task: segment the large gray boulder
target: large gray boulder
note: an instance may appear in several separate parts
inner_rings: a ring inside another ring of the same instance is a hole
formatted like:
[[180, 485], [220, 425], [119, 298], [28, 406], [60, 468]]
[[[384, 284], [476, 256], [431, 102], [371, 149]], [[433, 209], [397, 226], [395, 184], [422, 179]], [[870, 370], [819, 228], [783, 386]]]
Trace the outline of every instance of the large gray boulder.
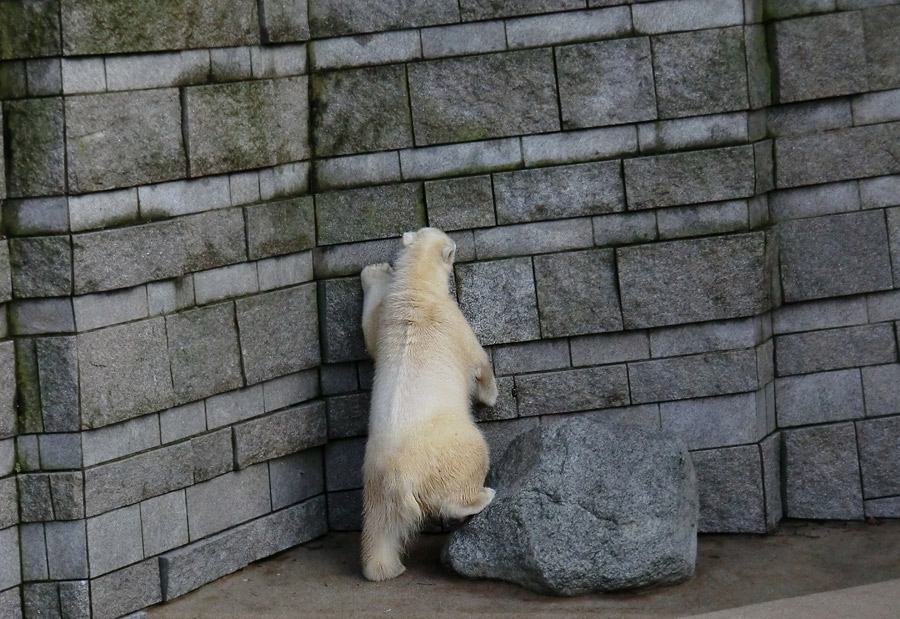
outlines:
[[634, 426], [573, 418], [552, 419], [512, 441], [488, 481], [498, 492], [492, 504], [450, 535], [441, 560], [462, 576], [510, 581], [538, 593], [569, 596], [591, 592], [644, 588], [681, 582], [693, 576], [696, 561], [698, 506], [696, 479], [690, 454], [680, 441], [663, 434]]

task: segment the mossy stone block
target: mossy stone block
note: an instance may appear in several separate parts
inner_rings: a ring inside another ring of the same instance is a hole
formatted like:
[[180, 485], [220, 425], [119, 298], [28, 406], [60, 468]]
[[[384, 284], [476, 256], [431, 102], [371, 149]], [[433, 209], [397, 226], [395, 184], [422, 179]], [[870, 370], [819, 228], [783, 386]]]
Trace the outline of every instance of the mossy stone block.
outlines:
[[196, 176], [271, 166], [309, 158], [308, 135], [308, 107], [307, 76], [282, 79], [210, 85], [187, 88], [185, 98], [189, 155], [191, 175]]
[[7, 192], [9, 197], [25, 197], [63, 194], [65, 190], [64, 123], [62, 98], [39, 98], [5, 102], [3, 114], [5, 129], [7, 160]]
[[44, 237], [28, 237], [9, 239], [13, 295], [18, 298], [70, 295], [72, 289], [71, 252], [71, 244], [68, 236], [48, 236]]
[[310, 249], [315, 245], [315, 223], [313, 197], [305, 197], [246, 207], [246, 219], [249, 254], [251, 260], [270, 257]]
[[16, 431], [16, 386], [14, 345], [12, 341], [0, 342], [0, 438], [14, 435]]
[[60, 48], [59, 0], [1, 0], [0, 5], [0, 59], [28, 58], [59, 55]]
[[[306, 0], [262, 0], [260, 5], [263, 36], [266, 43], [282, 43], [309, 40], [308, 9]], [[368, 11], [361, 11], [358, 13], [365, 13]]]

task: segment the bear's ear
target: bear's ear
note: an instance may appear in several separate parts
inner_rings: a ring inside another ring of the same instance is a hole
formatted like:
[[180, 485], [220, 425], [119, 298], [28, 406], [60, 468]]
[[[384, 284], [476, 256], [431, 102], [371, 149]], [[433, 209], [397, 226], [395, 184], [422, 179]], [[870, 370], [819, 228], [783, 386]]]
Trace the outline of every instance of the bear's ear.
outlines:
[[441, 258], [443, 262], [449, 266], [452, 265], [455, 257], [456, 245], [452, 242], [443, 247], [441, 253]]
[[406, 232], [403, 234], [402, 241], [403, 247], [408, 247], [413, 241], [416, 235], [416, 232]]

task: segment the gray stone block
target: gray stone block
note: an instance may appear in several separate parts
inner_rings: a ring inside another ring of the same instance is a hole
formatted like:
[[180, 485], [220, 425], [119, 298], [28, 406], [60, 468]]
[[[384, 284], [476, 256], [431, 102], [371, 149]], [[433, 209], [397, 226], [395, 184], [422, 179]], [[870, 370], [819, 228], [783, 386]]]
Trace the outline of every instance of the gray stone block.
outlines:
[[190, 447], [192, 452], [193, 466], [193, 475], [194, 483], [199, 483], [232, 471], [234, 467], [233, 440], [230, 427], [196, 437], [190, 440]]
[[0, 440], [0, 476], [5, 476], [10, 474], [15, 471], [16, 453], [15, 439], [10, 438], [5, 440]]
[[661, 119], [724, 112], [745, 109], [749, 106], [747, 77], [743, 28], [735, 27], [657, 36], [653, 38], [653, 60], [659, 115]]
[[633, 403], [641, 403], [702, 397], [754, 391], [760, 386], [757, 374], [757, 358], [754, 350], [709, 353], [698, 355], [629, 363], [629, 375]]
[[555, 219], [607, 213], [625, 209], [622, 183], [618, 161], [587, 163], [494, 174], [494, 188], [498, 223], [503, 224], [545, 219]]
[[527, 258], [514, 258], [505, 260], [459, 265], [455, 267], [458, 297], [460, 307], [482, 345], [496, 344], [539, 339], [540, 331], [531, 261]]
[[511, 345], [494, 347], [491, 352], [495, 370], [498, 375], [508, 375], [568, 368], [570, 364], [569, 345], [567, 339], [558, 339], [554, 340], [544, 340]]
[[206, 430], [206, 422], [205, 405], [203, 401], [196, 402], [173, 408], [160, 412], [159, 417], [161, 443], [165, 444], [176, 441], [197, 434]]
[[312, 66], [315, 71], [369, 65], [382, 65], [400, 63], [421, 58], [421, 46], [418, 32], [414, 30], [403, 30], [398, 31], [315, 40], [310, 43]]
[[[84, 491], [86, 515], [90, 517], [194, 484], [193, 473], [193, 451], [189, 442], [183, 442], [128, 458], [105, 464], [86, 470], [84, 474]], [[136, 479], [141, 479], [140, 485], [132, 482]]]
[[186, 491], [189, 529], [191, 542], [199, 539], [268, 513], [270, 509], [270, 501], [268, 471], [267, 465], [263, 463], [240, 471], [236, 471], [190, 487]]
[[879, 123], [900, 120], [900, 90], [892, 90], [865, 94], [855, 97], [852, 102], [854, 124], [858, 125]]
[[262, 200], [268, 200], [299, 195], [307, 192], [309, 188], [309, 162], [298, 162], [263, 169], [259, 171], [259, 180], [260, 196]]
[[900, 172], [897, 153], [900, 148], [900, 122], [894, 122], [819, 133], [805, 136], [778, 138], [775, 143], [775, 154], [778, 164], [776, 179], [779, 188], [891, 174]]
[[750, 393], [660, 403], [661, 426], [663, 430], [681, 437], [690, 449], [703, 449], [756, 442], [766, 433], [766, 410], [763, 402], [758, 401], [757, 393]]
[[327, 396], [355, 391], [359, 388], [356, 364], [351, 362], [346, 363], [334, 364], [328, 364], [320, 366], [319, 370], [322, 395]]
[[35, 435], [20, 435], [15, 440], [16, 445], [14, 461], [18, 463], [22, 472], [31, 472], [40, 470], [39, 449], [38, 437]]
[[451, 0], [442, 0], [430, 2], [426, 0], [403, 0], [397, 3], [373, 4], [368, 10], [360, 12], [354, 10], [357, 6], [350, 0], [312, 0], [309, 7], [309, 26], [314, 37], [321, 38], [338, 35], [353, 34], [387, 30], [395, 30], [455, 22], [459, 20], [459, 6]]
[[328, 493], [328, 531], [359, 531], [362, 527], [362, 506], [363, 502], [361, 490], [344, 491]]
[[106, 90], [106, 69], [105, 58], [63, 58], [61, 63], [62, 81], [62, 89], [65, 94], [76, 94], [102, 92]]
[[98, 576], [139, 561], [143, 559], [141, 513], [138, 504], [115, 510], [87, 520], [88, 551], [92, 576]]
[[631, 16], [626, 7], [616, 7], [611, 9], [601, 10], [569, 12], [552, 15], [518, 18], [506, 21], [506, 36], [508, 44], [511, 49], [527, 47], [541, 47], [555, 44], [617, 37], [629, 34], [631, 30]]
[[247, 233], [249, 257], [253, 260], [310, 249], [315, 243], [313, 198], [309, 197], [246, 207]]
[[866, 63], [861, 13], [847, 12], [838, 14], [810, 17], [780, 22], [774, 25], [775, 63], [777, 67], [776, 89], [779, 102], [786, 102], [829, 97], [859, 92], [866, 89]]
[[624, 245], [655, 240], [658, 236], [656, 213], [651, 211], [644, 212], [634, 212], [626, 214], [611, 214], [593, 218], [594, 238], [594, 243], [599, 246], [605, 246]]
[[777, 379], [775, 383], [778, 420], [778, 427], [837, 421], [847, 419], [861, 418], [865, 416], [862, 388], [858, 369], [844, 370]]
[[0, 59], [60, 55], [60, 31], [58, 2], [54, 0], [38, 0], [30, 3], [3, 2], [3, 15], [0, 19], [0, 38], [3, 42], [0, 46]]
[[559, 115], [554, 84], [552, 55], [549, 50], [530, 50], [463, 58], [428, 61], [410, 65], [408, 69], [414, 131], [417, 146], [446, 142], [457, 142], [559, 130]]
[[308, 108], [306, 76], [271, 80], [191, 87], [185, 89], [186, 134], [191, 174], [197, 176], [280, 164], [309, 158], [307, 127]]
[[314, 272], [317, 279], [325, 279], [333, 277], [352, 276], [358, 275], [364, 267], [370, 264], [381, 262], [392, 262], [401, 248], [400, 237], [356, 243], [319, 247], [312, 251]]
[[754, 157], [752, 146], [737, 146], [726, 148], [664, 155], [626, 160], [624, 166], [625, 185], [629, 208], [640, 209], [701, 203], [750, 197], [755, 194]]
[[852, 423], [845, 423], [826, 426], [788, 430], [783, 433], [785, 512], [785, 517], [796, 518], [858, 520], [863, 518], [863, 502], [857, 451], [856, 434]]
[[307, 73], [307, 45], [287, 45], [275, 47], [250, 47], [252, 73], [254, 78], [271, 78], [301, 75]]
[[753, 347], [762, 340], [762, 320], [755, 318], [728, 321], [681, 325], [650, 331], [650, 348], [653, 357], [665, 357]]
[[704, 235], [722, 234], [732, 232], [747, 231], [751, 226], [749, 218], [748, 202], [744, 200], [731, 201], [676, 208], [669, 208], [661, 210], [657, 213], [657, 224], [659, 232], [659, 238], [663, 240]]
[[92, 580], [90, 583], [92, 619], [114, 619], [162, 601], [160, 586], [160, 571], [158, 559], [153, 558]]
[[51, 197], [16, 200], [8, 200], [3, 203], [2, 214], [6, 233], [10, 236], [25, 236], [68, 232], [69, 228], [67, 197]]
[[87, 619], [90, 615], [90, 606], [89, 583], [87, 580], [75, 581], [59, 582], [59, 596], [61, 615], [63, 619]]
[[862, 13], [868, 78], [868, 87], [871, 89], [900, 88], [900, 61], [897, 57], [896, 51], [898, 42], [897, 25], [900, 21], [900, 9], [895, 6], [886, 6], [867, 10]]
[[9, 61], [0, 64], [0, 92], [6, 98], [22, 98], [27, 97], [26, 72], [26, 62], [22, 61]]
[[0, 528], [4, 528], [16, 525], [19, 521], [18, 506], [18, 499], [17, 486], [15, 477], [10, 477], [0, 480]]
[[70, 520], [83, 518], [85, 513], [83, 494], [83, 477], [81, 472], [62, 472], [48, 474], [51, 489], [53, 513], [56, 520]]
[[[566, 46], [556, 49], [556, 62], [563, 129], [571, 129], [633, 122], [654, 119], [657, 113], [654, 86], [650, 42], [647, 37], [641, 37]], [[573, 12], [570, 19], [580, 19]], [[585, 72], [586, 65], [592, 67], [591, 71]]]
[[259, 288], [261, 292], [308, 282], [313, 279], [314, 273], [312, 255], [310, 251], [296, 254], [268, 259], [257, 262], [257, 268]]
[[171, 279], [167, 281], [153, 282], [147, 284], [148, 308], [151, 317], [173, 312], [193, 306], [195, 302], [193, 279], [191, 273], [181, 277]]
[[517, 376], [516, 383], [518, 408], [521, 416], [543, 415], [606, 408], [630, 404], [627, 373], [624, 365], [612, 366]]
[[781, 437], [780, 433], [774, 433], [760, 443], [760, 449], [762, 457], [764, 487], [766, 502], [766, 523], [768, 530], [772, 530], [783, 518], [782, 490]]
[[10, 300], [12, 296], [11, 279], [9, 260], [9, 249], [7, 240], [3, 239], [0, 243], [0, 303]]
[[160, 559], [163, 595], [166, 600], [170, 600], [215, 579], [237, 570], [252, 562], [325, 534], [327, 527], [324, 497], [312, 499], [268, 516], [163, 555]]
[[69, 333], [75, 331], [74, 317], [71, 299], [64, 297], [60, 298], [46, 298], [35, 300], [21, 300], [11, 304], [9, 313], [10, 333], [14, 335], [43, 335], [53, 333]]
[[[759, 314], [767, 310], [770, 304], [766, 255], [766, 237], [761, 232], [734, 236], [671, 242], [617, 249], [617, 264], [624, 323], [626, 329], [739, 317]], [[693, 273], [692, 278], [684, 278], [684, 273]]]
[[728, 0], [724, 2], [713, 0], [671, 0], [664, 2], [657, 2], [649, 4], [640, 3], [632, 7], [635, 32], [653, 34], [667, 32], [704, 29], [740, 25], [744, 24], [744, 8], [742, 0]]
[[522, 166], [522, 152], [519, 138], [504, 139], [444, 145], [427, 148], [406, 149], [400, 151], [401, 166], [403, 179], [412, 180], [472, 174], [512, 169]]
[[489, 175], [427, 182], [425, 186], [429, 225], [446, 231], [453, 230], [494, 226], [495, 222], [492, 181]]
[[18, 101], [7, 101], [3, 103], [3, 116], [7, 157], [5, 166], [7, 197], [21, 197], [55, 195], [64, 194], [65, 176], [65, 156], [63, 108], [62, 98], [36, 98]]
[[284, 507], [295, 504], [324, 491], [323, 457], [320, 449], [312, 449], [269, 461], [269, 471], [271, 487], [272, 506], [273, 510], [278, 510]]
[[312, 105], [316, 112], [313, 116], [312, 133], [317, 155], [324, 156], [410, 147], [413, 143], [406, 73], [401, 65], [331, 72], [314, 76], [311, 83]]
[[85, 535], [85, 522], [80, 520], [68, 522], [49, 522], [44, 525], [50, 578], [55, 580], [84, 578], [88, 577], [88, 562], [87, 545]]
[[525, 166], [532, 167], [600, 160], [628, 154], [635, 154], [638, 149], [637, 135], [634, 126], [614, 126], [580, 131], [569, 131], [549, 134], [522, 136], [522, 149]]
[[900, 497], [889, 497], [889, 498], [870, 500], [864, 501], [865, 511], [866, 518], [897, 518], [900, 513]]
[[[16, 432], [17, 423], [16, 398], [16, 367], [15, 348], [13, 342], [1, 342], [0, 347], [0, 437], [13, 436]], [[32, 381], [32, 386], [36, 387], [36, 381]]]
[[185, 176], [185, 160], [181, 128], [181, 108], [178, 91], [174, 89], [164, 89], [67, 97], [66, 102], [66, 143], [69, 191], [83, 193], [179, 178]]
[[594, 423], [614, 423], [634, 425], [660, 431], [660, 416], [658, 404], [647, 404], [649, 405], [630, 406], [567, 414], [558, 414], [542, 418], [541, 425], [567, 424], [571, 418], [585, 418]]
[[[872, 303], [867, 303], [866, 297], [845, 297], [834, 299], [826, 299], [780, 306], [773, 314], [774, 333], [779, 334], [858, 325], [863, 325], [869, 322], [868, 312]], [[879, 315], [877, 307], [872, 316], [872, 322], [879, 322], [888, 318]]]
[[106, 83], [107, 89], [111, 91], [147, 89], [186, 85], [205, 82], [210, 75], [210, 54], [208, 50], [191, 50], [164, 54], [140, 55], [120, 55], [104, 58]]
[[188, 543], [187, 509], [184, 491], [178, 491], [143, 501], [140, 505], [140, 522], [144, 556], [149, 557]]
[[318, 283], [318, 294], [322, 301], [322, 356], [324, 362], [331, 363], [367, 359], [361, 326], [362, 304], [363, 298], [361, 286], [357, 278], [330, 279]]
[[286, 375], [263, 383], [264, 411], [269, 412], [304, 402], [320, 395], [319, 375], [318, 368]]
[[891, 363], [897, 361], [897, 350], [894, 330], [891, 324], [880, 324], [821, 331], [784, 335], [776, 337], [778, 376], [784, 376], [853, 367]]
[[260, 193], [259, 172], [255, 171], [233, 173], [229, 175], [229, 186], [231, 202], [235, 206], [258, 202], [260, 199]]
[[767, 532], [762, 464], [758, 447], [754, 445], [694, 452], [692, 456], [696, 472], [699, 494], [700, 516], [698, 526], [699, 532], [714, 533], [763, 533]]
[[877, 178], [861, 180], [859, 184], [860, 201], [863, 208], [877, 208], [898, 205], [900, 193], [900, 175], [895, 175]]
[[[65, 3], [61, 12], [63, 32], [63, 54], [68, 55], [84, 55], [208, 47], [225, 47], [259, 43], [259, 27], [256, 4], [251, 0], [230, 0], [223, 2], [212, 0], [189, 1], [180, 0], [159, 6], [153, 5], [134, 7], [125, 0], [89, 0], [71, 4]], [[109, 15], [118, 15], [117, 19], [110, 19]]]
[[308, 12], [307, 3], [300, 0], [264, 0], [260, 5], [260, 17], [263, 39], [264, 43], [279, 43], [308, 40], [309, 36]]
[[577, 0], [460, 0], [461, 17], [464, 21], [532, 14], [548, 13], [570, 9], [584, 8], [584, 2]]
[[257, 265], [251, 262], [249, 263], [241, 263], [200, 272], [193, 274], [196, 305], [204, 305], [232, 298], [255, 293], [259, 291]]
[[323, 444], [328, 440], [325, 405], [322, 401], [294, 408], [288, 409], [268, 416], [238, 424], [234, 428], [235, 462], [238, 468], [245, 468], [252, 464], [283, 456]]
[[622, 330], [622, 314], [619, 304], [613, 251], [608, 249], [571, 252], [534, 257], [535, 282], [541, 326], [542, 337], [556, 337]]
[[224, 208], [231, 206], [229, 177], [224, 175], [193, 180], [185, 180], [138, 187], [141, 215], [146, 219], [157, 219]]
[[131, 418], [172, 406], [174, 399], [168, 355], [166, 349], [166, 332], [162, 319], [151, 319], [108, 328], [79, 335], [77, 340], [81, 398], [82, 428], [95, 428]]
[[900, 416], [882, 419], [861, 421], [856, 423], [857, 436], [864, 497], [868, 499], [900, 494], [900, 484], [897, 473], [900, 468], [900, 457], [896, 448], [900, 437]]
[[520, 255], [527, 255], [593, 247], [592, 221], [588, 218], [578, 218], [495, 227], [473, 231], [478, 259], [482, 260]]
[[392, 151], [332, 158], [318, 160], [315, 169], [315, 183], [318, 190], [335, 189], [374, 185], [399, 181], [401, 177], [400, 165], [398, 152]]
[[356, 438], [329, 442], [325, 448], [324, 460], [326, 489], [330, 492], [361, 488], [363, 484], [362, 468], [366, 444], [366, 438]]
[[422, 48], [422, 55], [426, 58], [465, 55], [490, 52], [505, 51], [507, 43], [504, 23], [499, 21], [492, 21], [427, 28], [421, 30]]
[[96, 430], [84, 431], [80, 435], [84, 466], [88, 467], [146, 450], [158, 446], [160, 442], [160, 425], [157, 415], [145, 415], [122, 423], [101, 428]]
[[[43, 522], [32, 524], [21, 524], [19, 528], [23, 581], [49, 580], [48, 570], [46, 542]], [[5, 617], [1, 613], [0, 617]]]
[[731, 113], [676, 119], [638, 124], [638, 136], [642, 153], [679, 150], [690, 148], [712, 147], [743, 143], [748, 140], [748, 116], [746, 112]]
[[[19, 561], [3, 561], [0, 565], [0, 589], [5, 589], [18, 585], [21, 581], [21, 575]], [[19, 556], [19, 538], [16, 526], [0, 530], [0, 549], [2, 549], [4, 557], [14, 557]]]
[[841, 98], [777, 106], [770, 106], [767, 110], [766, 119], [768, 134], [778, 137], [803, 134], [827, 130], [849, 127], [853, 124], [852, 120], [851, 103], [847, 98]]
[[77, 469], [82, 468], [82, 453], [81, 436], [77, 433], [63, 433], [61, 434], [43, 434], [38, 437], [41, 454], [41, 469], [46, 470]]
[[73, 298], [73, 306], [77, 331], [86, 331], [148, 317], [149, 313], [148, 301], [146, 288], [142, 286], [133, 288], [98, 294], [80, 296]]
[[640, 331], [616, 333], [571, 338], [570, 343], [572, 366], [579, 366], [598, 365], [645, 359], [650, 357], [648, 337], [646, 332]]
[[317, 300], [316, 287], [312, 284], [300, 286], [241, 299], [236, 302], [237, 324], [241, 337], [241, 354], [247, 382], [251, 384], [314, 366], [320, 362], [317, 313], [316, 306]]
[[42, 237], [12, 238], [8, 241], [12, 288], [13, 295], [18, 298], [69, 295], [72, 289], [72, 279], [71, 246], [68, 236], [46, 236]]
[[319, 245], [351, 242], [397, 236], [408, 230], [414, 230], [425, 225], [426, 217], [423, 191], [420, 183], [407, 183], [403, 184], [355, 189], [316, 195], [316, 215]]
[[786, 222], [780, 228], [780, 248], [781, 276], [785, 302], [790, 302], [867, 292], [892, 288], [892, 280], [884, 220], [879, 212], [863, 212]]
[[[370, 402], [369, 392], [326, 398], [328, 425], [328, 432], [329, 438], [343, 438], [366, 435], [368, 427], [368, 418]], [[354, 381], [355, 379], [355, 367], [354, 369]]]
[[168, 338], [168, 350], [172, 365], [172, 377], [176, 399], [182, 403], [241, 386], [243, 382], [238, 341], [238, 335], [233, 305], [229, 304], [219, 304], [208, 308], [193, 310], [166, 317], [166, 331]]
[[837, 213], [860, 210], [860, 193], [857, 181], [840, 183], [833, 183], [774, 192], [770, 197], [770, 208], [774, 221], [833, 214]]
[[900, 365], [896, 364], [861, 368], [866, 411], [866, 416], [877, 416], [900, 413], [900, 392], [895, 388], [900, 382]]

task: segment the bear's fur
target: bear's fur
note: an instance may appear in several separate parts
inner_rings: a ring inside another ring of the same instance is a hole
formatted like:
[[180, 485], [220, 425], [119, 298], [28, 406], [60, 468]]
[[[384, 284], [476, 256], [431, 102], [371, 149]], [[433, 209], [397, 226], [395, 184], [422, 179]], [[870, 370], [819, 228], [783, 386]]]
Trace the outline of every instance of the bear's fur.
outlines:
[[364, 467], [364, 497], [362, 547], [362, 569], [366, 579], [378, 581], [394, 578], [406, 570], [400, 559], [411, 536], [416, 533], [425, 515], [459, 519], [478, 513], [492, 501], [495, 492], [483, 485], [488, 466], [487, 444], [470, 415], [470, 401], [472, 397], [492, 407], [498, 394], [489, 358], [448, 291], [448, 281], [455, 255], [455, 242], [438, 229], [426, 228], [403, 235], [404, 248], [392, 269], [388, 264], [369, 265], [360, 275], [364, 292], [363, 329], [366, 344], [376, 363]]

